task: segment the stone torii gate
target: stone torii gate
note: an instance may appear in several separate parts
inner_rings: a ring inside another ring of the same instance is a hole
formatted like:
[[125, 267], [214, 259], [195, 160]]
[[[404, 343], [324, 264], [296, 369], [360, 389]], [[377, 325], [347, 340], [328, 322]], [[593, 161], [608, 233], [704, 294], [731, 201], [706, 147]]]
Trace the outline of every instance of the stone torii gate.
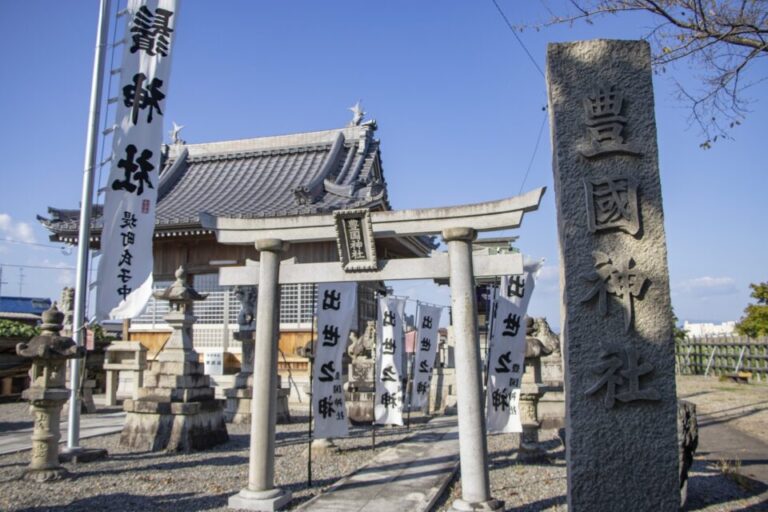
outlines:
[[[346, 210], [323, 215], [251, 219], [218, 217], [200, 214], [201, 225], [215, 231], [219, 244], [254, 244], [260, 255], [260, 262], [248, 261], [245, 266], [220, 268], [220, 285], [258, 285], [257, 319], [255, 339], [251, 433], [248, 486], [228, 501], [231, 508], [272, 511], [291, 501], [291, 493], [274, 486], [275, 425], [279, 296], [279, 284], [412, 279], [449, 279], [456, 346], [456, 365], [460, 462], [462, 473], [462, 497], [453, 503], [453, 510], [500, 510], [504, 504], [491, 498], [487, 460], [487, 448], [475, 298], [475, 278], [523, 273], [523, 263], [521, 254], [473, 255], [472, 243], [479, 231], [495, 231], [520, 227], [524, 213], [537, 210], [545, 189], [539, 188], [522, 195], [498, 201], [451, 207], [377, 212]], [[440, 234], [448, 247], [448, 253], [422, 258], [376, 260], [374, 238], [414, 236]], [[289, 243], [338, 240], [341, 262], [302, 264], [292, 259], [280, 262], [280, 256]]]

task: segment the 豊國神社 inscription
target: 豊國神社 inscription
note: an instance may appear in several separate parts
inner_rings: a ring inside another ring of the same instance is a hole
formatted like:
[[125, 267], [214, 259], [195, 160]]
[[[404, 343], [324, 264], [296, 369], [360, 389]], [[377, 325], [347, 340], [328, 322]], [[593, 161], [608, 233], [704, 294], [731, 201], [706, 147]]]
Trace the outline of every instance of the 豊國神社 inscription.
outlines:
[[583, 156], [590, 158], [615, 154], [623, 154], [637, 156], [641, 155], [634, 145], [624, 141], [623, 132], [628, 119], [622, 115], [623, 95], [613, 86], [601, 86], [589, 94], [583, 101], [586, 117], [586, 123], [591, 142], [580, 151]]
[[584, 179], [588, 217], [588, 224], [590, 232], [595, 233], [599, 231], [617, 229], [636, 236], [640, 227], [640, 220], [638, 204], [638, 188], [636, 180], [630, 176], [625, 177], [600, 179]]
[[628, 332], [631, 327], [634, 313], [634, 299], [642, 297], [644, 289], [649, 280], [637, 267], [634, 259], [630, 256], [620, 263], [615, 263], [611, 257], [600, 251], [594, 251], [593, 256], [595, 260], [594, 270], [584, 276], [584, 280], [590, 283], [591, 288], [581, 302], [590, 302], [597, 296], [600, 313], [604, 316], [609, 314], [608, 304], [609, 300], [608, 295], [614, 295], [621, 300], [624, 311], [624, 329]]
[[[677, 442], [677, 407], [674, 370], [674, 344], [656, 135], [649, 45], [645, 42], [596, 40], [549, 45], [547, 75], [553, 146], [553, 164], [560, 248], [565, 375], [568, 482], [568, 509], [573, 512], [588, 511], [642, 510], [677, 511], [680, 505]], [[621, 309], [623, 314], [610, 313]]]

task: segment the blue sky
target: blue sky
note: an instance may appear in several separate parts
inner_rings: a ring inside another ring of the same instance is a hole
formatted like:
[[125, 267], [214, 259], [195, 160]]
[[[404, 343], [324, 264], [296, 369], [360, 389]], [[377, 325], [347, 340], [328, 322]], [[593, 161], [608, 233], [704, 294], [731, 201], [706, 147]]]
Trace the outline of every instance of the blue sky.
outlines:
[[[529, 310], [559, 324], [558, 253], [548, 124], [533, 155], [547, 97], [544, 78], [525, 54], [489, 0], [424, 2], [206, 1], [182, 0], [165, 117], [166, 133], [173, 120], [185, 126], [181, 136], [193, 143], [343, 127], [352, 116], [347, 109], [358, 100], [377, 123], [392, 206], [399, 209], [471, 203], [508, 197], [539, 186], [549, 187], [541, 208], [524, 219], [518, 245], [526, 255], [547, 260]], [[48, 244], [47, 233], [34, 219], [50, 206], [74, 208], [79, 202], [98, 1], [64, 2], [27, 0], [20, 2], [0, 2], [0, 45], [5, 69], [0, 87], [0, 148], [2, 155], [0, 198], [0, 264], [4, 265], [2, 295], [18, 295], [20, 265], [54, 267], [58, 269], [25, 268], [22, 286], [23, 295], [57, 297], [62, 286], [73, 283], [75, 258]], [[718, 142], [710, 151], [699, 150], [700, 132], [688, 124], [688, 109], [677, 100], [669, 74], [695, 85], [697, 72], [682, 66], [654, 78], [658, 135], [673, 304], [680, 320], [705, 321], [738, 320], [749, 299], [749, 282], [767, 281], [765, 221], [768, 217], [766, 158], [757, 158], [764, 142], [768, 117], [768, 87], [751, 89], [751, 113], [730, 141]], [[652, 21], [644, 16], [608, 18], [593, 25], [563, 26], [519, 34], [540, 68], [544, 68], [547, 42], [596, 38], [640, 38]], [[532, 23], [548, 17], [545, 6], [557, 11], [569, 2], [553, 0], [521, 2], [498, 0], [513, 23]], [[407, 281], [396, 291], [447, 305], [448, 290]], [[768, 69], [764, 59], [751, 69], [751, 77], [766, 77]]]

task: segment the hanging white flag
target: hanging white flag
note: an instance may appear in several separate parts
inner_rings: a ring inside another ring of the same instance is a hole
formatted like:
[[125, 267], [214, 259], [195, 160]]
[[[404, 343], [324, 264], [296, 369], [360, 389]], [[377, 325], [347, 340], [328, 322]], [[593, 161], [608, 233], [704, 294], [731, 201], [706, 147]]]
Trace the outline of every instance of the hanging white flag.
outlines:
[[403, 425], [402, 415], [404, 391], [403, 386], [405, 376], [403, 360], [405, 347], [404, 324], [404, 315], [405, 299], [381, 297], [379, 301], [379, 313], [377, 324], [375, 405], [374, 414], [376, 424], [390, 424]]
[[138, 315], [144, 307], [152, 292], [152, 242], [159, 177], [164, 113], [177, 15], [177, 0], [129, 0], [127, 7], [127, 24], [119, 87], [111, 169], [106, 187], [101, 238], [101, 256], [98, 267], [96, 309], [96, 319], [126, 319]]
[[357, 312], [357, 283], [325, 283], [318, 286], [317, 315], [318, 337], [315, 348], [312, 387], [312, 396], [314, 416], [314, 438], [344, 437], [348, 435], [348, 425], [346, 416], [342, 375], [342, 358], [347, 346], [350, 331]]
[[535, 281], [534, 276], [541, 264], [527, 265], [523, 274], [502, 278], [500, 293], [494, 302], [492, 313], [493, 317], [492, 340], [488, 360], [488, 373], [486, 415], [487, 428], [489, 432], [522, 432], [519, 408], [520, 385], [523, 372], [526, 347], [526, 324], [525, 317], [530, 297], [533, 292]]
[[438, 307], [419, 304], [417, 316], [418, 331], [415, 346], [416, 356], [414, 360], [411, 396], [411, 405], [418, 408], [424, 407], [428, 403], [430, 383], [438, 346], [438, 330], [442, 308]]

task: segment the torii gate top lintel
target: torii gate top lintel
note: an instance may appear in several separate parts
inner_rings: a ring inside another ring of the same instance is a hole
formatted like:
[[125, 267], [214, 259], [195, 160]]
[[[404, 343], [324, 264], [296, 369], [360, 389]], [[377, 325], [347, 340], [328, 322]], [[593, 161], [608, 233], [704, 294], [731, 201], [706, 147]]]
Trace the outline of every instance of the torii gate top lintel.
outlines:
[[[524, 213], [537, 210], [546, 188], [541, 187], [520, 195], [495, 201], [448, 207], [371, 212], [374, 236], [378, 238], [439, 234], [448, 229], [459, 227], [470, 227], [479, 232], [512, 229], [520, 226]], [[199, 217], [202, 226], [215, 231], [219, 242], [225, 244], [254, 244], [256, 240], [275, 239], [291, 242], [314, 242], [335, 240], [337, 236], [333, 214], [263, 218], [233, 218], [201, 213]]]

